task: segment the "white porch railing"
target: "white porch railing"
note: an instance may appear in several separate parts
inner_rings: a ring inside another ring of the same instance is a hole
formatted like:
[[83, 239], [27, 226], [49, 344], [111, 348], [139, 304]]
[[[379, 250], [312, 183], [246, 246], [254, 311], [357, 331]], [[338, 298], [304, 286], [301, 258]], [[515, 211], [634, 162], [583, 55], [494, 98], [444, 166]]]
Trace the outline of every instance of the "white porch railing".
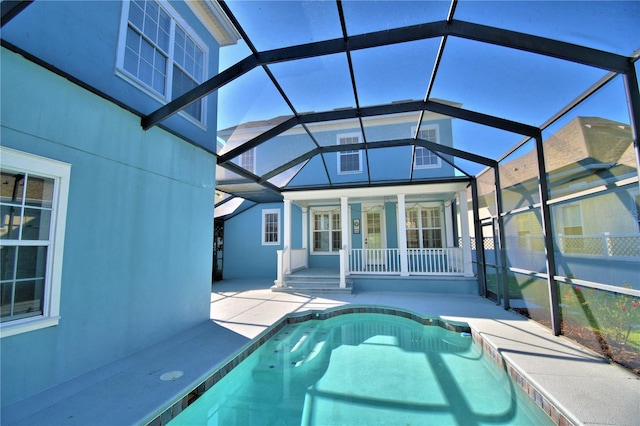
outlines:
[[[431, 249], [407, 249], [408, 273], [412, 275], [457, 275], [464, 274], [463, 248], [433, 248]], [[400, 257], [400, 250], [396, 248], [386, 249], [351, 249], [349, 257], [349, 272], [365, 274], [401, 274]]]
[[460, 248], [454, 247], [450, 248], [408, 249], [408, 264], [409, 274], [420, 275], [436, 274], [441, 275], [453, 274], [458, 275], [464, 273], [463, 250]]
[[400, 264], [399, 249], [395, 248], [390, 249], [351, 249], [349, 257], [349, 272], [354, 273], [389, 274], [400, 274]]

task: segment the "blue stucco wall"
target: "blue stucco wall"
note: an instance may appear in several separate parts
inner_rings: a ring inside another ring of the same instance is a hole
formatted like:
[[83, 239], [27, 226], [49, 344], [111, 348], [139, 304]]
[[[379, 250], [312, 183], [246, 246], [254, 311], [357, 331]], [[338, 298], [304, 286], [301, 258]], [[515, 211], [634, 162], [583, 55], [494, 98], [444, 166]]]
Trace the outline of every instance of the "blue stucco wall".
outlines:
[[[122, 1], [38, 1], [33, 3], [2, 28], [2, 38], [59, 69], [76, 77], [117, 100], [144, 114], [148, 114], [163, 106], [160, 102], [115, 74], [119, 30], [122, 10]], [[181, 135], [215, 152], [217, 104], [217, 95], [213, 93], [205, 98], [207, 115], [207, 129], [205, 130], [177, 114], [161, 123]], [[208, 65], [209, 75], [215, 75], [218, 70], [218, 45], [216, 41], [195, 16], [184, 1], [170, 1], [171, 5], [209, 47]]]
[[138, 117], [2, 48], [2, 123], [0, 137], [4, 146], [72, 164], [63, 266], [60, 308], [61, 320], [57, 326], [3, 338], [1, 342], [2, 404], [7, 404], [106, 364], [209, 319], [211, 280], [215, 159], [212, 155], [157, 128], [143, 132]]
[[[366, 126], [366, 135], [370, 148], [367, 155], [361, 151], [362, 171], [342, 174], [338, 173], [338, 153], [329, 153], [313, 157], [289, 183], [290, 187], [321, 185], [329, 183], [328, 174], [332, 184], [349, 183], [368, 183], [369, 176], [375, 181], [408, 180], [411, 175], [413, 148], [409, 146], [373, 149], [376, 141], [395, 140], [400, 134], [409, 139], [413, 136], [412, 128], [416, 122], [407, 122]], [[265, 166], [257, 172], [266, 172], [276, 167], [275, 160], [282, 161], [290, 160], [303, 153], [314, 148], [313, 144], [305, 139], [305, 135], [281, 135], [273, 141], [282, 141], [277, 145], [273, 143], [267, 148], [258, 149], [257, 156]], [[440, 167], [414, 169], [413, 178], [418, 179], [450, 177], [454, 175], [454, 167], [441, 159]], [[423, 126], [437, 125], [440, 144], [453, 147], [452, 120], [447, 118], [424, 121]], [[327, 146], [335, 145], [339, 134], [360, 133], [360, 127], [337, 129], [323, 131], [317, 130], [313, 132], [320, 145]], [[291, 146], [297, 147], [295, 151], [284, 151]], [[453, 161], [449, 155], [444, 157]]]
[[[282, 250], [284, 220], [283, 211], [283, 203], [266, 203], [258, 204], [226, 221], [224, 227], [224, 256], [223, 275], [224, 279], [265, 278], [265, 285], [272, 285], [274, 280], [277, 276], [277, 250]], [[262, 213], [263, 209], [279, 209], [281, 225], [280, 234], [280, 244], [274, 245], [262, 245]], [[300, 224], [300, 210], [292, 206], [292, 221], [296, 215]], [[295, 238], [292, 232], [292, 247], [301, 244]]]

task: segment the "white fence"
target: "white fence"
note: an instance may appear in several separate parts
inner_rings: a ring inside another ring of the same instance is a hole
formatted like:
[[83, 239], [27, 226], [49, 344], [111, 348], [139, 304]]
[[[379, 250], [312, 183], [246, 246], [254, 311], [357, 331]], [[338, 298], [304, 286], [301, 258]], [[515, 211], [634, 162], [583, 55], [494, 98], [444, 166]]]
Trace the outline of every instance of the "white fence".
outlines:
[[[462, 248], [433, 248], [431, 249], [407, 249], [407, 255], [408, 273], [412, 275], [459, 275], [464, 273], [463, 256]], [[401, 274], [401, 267], [400, 250], [396, 248], [386, 249], [351, 249], [348, 261], [349, 273], [376, 274]]]
[[[555, 250], [563, 254], [575, 254], [604, 257], [640, 257], [640, 234], [617, 234], [604, 233], [600, 234], [580, 235], [564, 235], [560, 234], [555, 237]], [[523, 236], [506, 236], [507, 249], [512, 249], [519, 248], [530, 251], [544, 251], [544, 240], [542, 235], [527, 235]], [[485, 249], [488, 248], [485, 240]]]

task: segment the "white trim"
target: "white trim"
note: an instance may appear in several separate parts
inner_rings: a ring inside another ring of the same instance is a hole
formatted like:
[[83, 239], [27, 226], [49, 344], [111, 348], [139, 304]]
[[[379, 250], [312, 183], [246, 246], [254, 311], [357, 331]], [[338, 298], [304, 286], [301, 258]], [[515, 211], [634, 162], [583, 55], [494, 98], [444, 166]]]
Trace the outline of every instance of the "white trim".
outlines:
[[[115, 75], [119, 77], [164, 105], [172, 100], [173, 67], [175, 63], [174, 47], [175, 39], [175, 28], [177, 24], [196, 44], [203, 52], [203, 63], [202, 78], [198, 85], [206, 81], [208, 74], [208, 60], [210, 52], [208, 46], [193, 29], [170, 4], [167, 0], [153, 0], [171, 17], [171, 27], [166, 68], [164, 93], [160, 94], [154, 89], [127, 71], [124, 67], [124, 59], [126, 48], [126, 39], [128, 24], [130, 1], [123, 1], [122, 5], [117, 43]], [[178, 114], [203, 130], [207, 130], [207, 103], [204, 98], [197, 102], [201, 102], [201, 116], [200, 121], [183, 110], [179, 111]]]
[[[345, 171], [341, 170], [341, 156], [346, 153], [339, 150], [336, 154], [337, 164], [337, 171], [338, 175], [358, 174], [362, 173], [362, 150], [357, 150], [358, 160], [358, 170], [353, 170]], [[341, 145], [340, 143], [341, 139], [352, 138], [357, 138], [358, 142], [356, 143], [362, 143], [362, 137], [361, 133], [355, 132], [349, 133], [341, 133], [336, 136], [336, 144]], [[356, 151], [345, 151], [350, 154], [354, 155]]]
[[[334, 206], [313, 207], [309, 208], [309, 218], [310, 222], [309, 231], [310, 235], [309, 252], [312, 255], [318, 255], [322, 256], [329, 255], [339, 255], [339, 249], [333, 251], [333, 246], [332, 233], [339, 230], [333, 229], [333, 215], [338, 214], [342, 214], [340, 205]], [[314, 241], [313, 237], [315, 232], [315, 220], [314, 215], [317, 213], [329, 213], [329, 230], [325, 231], [329, 233], [329, 244], [328, 251], [316, 251], [314, 247]], [[344, 246], [345, 242], [341, 240], [341, 248]], [[341, 227], [343, 219], [341, 215], [340, 221]], [[340, 229], [342, 239], [342, 229]]]
[[[413, 165], [414, 170], [433, 169], [442, 167], [442, 163], [441, 158], [434, 153], [433, 155], [435, 156], [437, 161], [436, 164], [418, 165], [416, 163], [416, 159], [415, 152], [418, 148], [422, 148], [428, 150], [427, 148], [419, 147], [414, 146]], [[440, 144], [440, 139], [439, 124], [426, 124], [421, 126], [420, 127], [420, 131], [435, 129], [436, 136], [436, 140], [429, 142], [434, 142]], [[411, 129], [411, 133], [410, 137], [412, 137], [416, 132], [417, 127], [413, 126]]]
[[[380, 216], [380, 220], [381, 246], [380, 250], [386, 251], [388, 249], [387, 242], [387, 237], [386, 216], [385, 207], [378, 204], [362, 203], [361, 206], [361, 225], [362, 245], [364, 250], [369, 249], [368, 244], [368, 228], [367, 214], [373, 211], [377, 212]], [[381, 264], [386, 266], [386, 257], [384, 257]]]
[[236, 44], [241, 37], [239, 33], [235, 28], [218, 3], [211, 0], [191, 0], [186, 2], [198, 19], [202, 22], [209, 32], [216, 40], [220, 46], [226, 46]]
[[0, 337], [4, 337], [56, 325], [59, 321], [60, 305], [61, 283], [68, 199], [71, 168], [70, 164], [0, 146], [0, 159], [4, 169], [26, 172], [39, 176], [51, 178], [55, 181], [52, 206], [52, 211], [49, 241], [49, 250], [47, 258], [43, 307], [43, 315], [11, 321], [0, 324]]
[[38, 316], [17, 320], [3, 325], [0, 329], [0, 339], [3, 338], [28, 332], [50, 327], [58, 325], [60, 318], [59, 316], [52, 317]]
[[310, 201], [333, 200], [339, 200], [341, 196], [346, 196], [352, 200], [362, 199], [366, 197], [378, 197], [383, 198], [391, 194], [403, 193], [408, 197], [412, 195], [419, 195], [448, 192], [456, 192], [467, 188], [468, 182], [452, 182], [449, 183], [402, 186], [387, 186], [367, 188], [344, 188], [336, 189], [282, 192], [284, 198], [294, 201]]
[[[256, 159], [257, 149], [254, 147], [242, 153], [237, 157], [238, 159], [236, 164], [250, 172], [254, 174], [258, 174], [256, 173], [257, 167], [257, 163]], [[243, 159], [248, 155], [252, 155], [251, 160], [252, 160], [251, 169], [245, 167]]]
[[[280, 245], [281, 243], [281, 229], [282, 231], [281, 222], [281, 213], [280, 209], [263, 209], [261, 216], [262, 221], [261, 232], [261, 242], [263, 246], [267, 246]], [[265, 216], [268, 214], [277, 214], [277, 242], [269, 242], [265, 241]]]

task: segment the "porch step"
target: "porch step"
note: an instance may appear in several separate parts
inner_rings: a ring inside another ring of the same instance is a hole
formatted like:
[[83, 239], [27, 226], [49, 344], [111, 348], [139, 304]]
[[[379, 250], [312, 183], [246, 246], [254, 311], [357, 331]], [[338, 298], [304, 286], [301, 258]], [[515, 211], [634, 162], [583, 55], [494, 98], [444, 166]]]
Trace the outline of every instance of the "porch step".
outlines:
[[353, 290], [353, 285], [352, 280], [346, 280], [346, 287], [341, 289], [340, 284], [339, 274], [332, 271], [317, 270], [305, 270], [286, 275], [283, 279], [283, 286], [274, 285], [271, 289], [276, 292], [282, 292], [293, 293], [297, 292], [314, 293], [343, 293], [352, 294]]

